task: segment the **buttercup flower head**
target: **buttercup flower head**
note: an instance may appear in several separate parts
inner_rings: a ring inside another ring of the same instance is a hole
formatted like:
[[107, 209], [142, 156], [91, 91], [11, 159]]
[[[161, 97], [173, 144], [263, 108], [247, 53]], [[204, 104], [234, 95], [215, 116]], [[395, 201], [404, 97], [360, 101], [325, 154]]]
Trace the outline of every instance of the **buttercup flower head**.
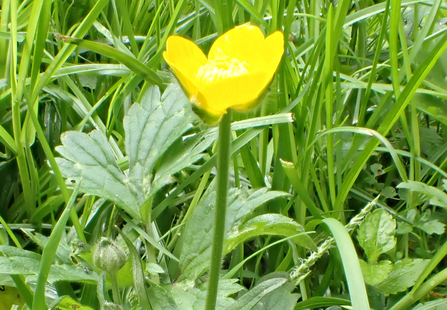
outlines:
[[230, 30], [218, 38], [212, 46], [207, 57], [198, 46], [191, 41], [179, 36], [170, 36], [166, 42], [167, 49], [163, 54], [166, 61], [172, 69], [182, 85], [193, 105], [195, 111], [203, 120], [209, 123], [215, 123], [226, 113], [228, 108], [245, 111], [255, 107], [258, 99], [263, 93], [273, 78], [284, 51], [284, 37], [282, 32], [278, 31], [265, 38], [261, 31], [258, 27], [246, 24]]

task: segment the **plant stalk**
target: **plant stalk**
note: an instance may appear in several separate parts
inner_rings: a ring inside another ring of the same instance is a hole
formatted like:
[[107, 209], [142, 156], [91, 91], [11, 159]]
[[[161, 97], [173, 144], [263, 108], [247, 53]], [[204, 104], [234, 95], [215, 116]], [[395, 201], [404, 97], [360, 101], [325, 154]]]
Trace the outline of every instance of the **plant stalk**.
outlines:
[[118, 284], [117, 275], [116, 273], [109, 273], [111, 281], [112, 286], [112, 290], [114, 303], [118, 305], [122, 305], [121, 300], [121, 298]]
[[222, 118], [219, 124], [218, 153], [217, 168], [217, 188], [214, 218], [214, 229], [209, 276], [208, 287], [205, 310], [214, 310], [216, 305], [217, 294], [223, 250], [225, 230], [225, 224], [227, 201], [230, 161], [231, 122], [231, 111], [229, 110]]

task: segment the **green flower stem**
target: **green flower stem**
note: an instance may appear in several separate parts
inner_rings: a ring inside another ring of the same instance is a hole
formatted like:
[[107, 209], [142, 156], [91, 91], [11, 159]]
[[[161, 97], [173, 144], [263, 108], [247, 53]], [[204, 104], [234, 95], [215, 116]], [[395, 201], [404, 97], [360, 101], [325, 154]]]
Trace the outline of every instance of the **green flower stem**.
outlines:
[[112, 290], [114, 303], [118, 305], [121, 305], [121, 298], [118, 284], [117, 277], [117, 273], [109, 273], [110, 279], [111, 277]]
[[215, 310], [217, 296], [224, 241], [226, 212], [230, 162], [231, 121], [231, 111], [228, 111], [222, 118], [219, 125], [218, 151], [217, 172], [217, 187], [214, 222], [214, 231], [212, 247], [211, 260], [209, 275], [209, 280], [205, 310]]

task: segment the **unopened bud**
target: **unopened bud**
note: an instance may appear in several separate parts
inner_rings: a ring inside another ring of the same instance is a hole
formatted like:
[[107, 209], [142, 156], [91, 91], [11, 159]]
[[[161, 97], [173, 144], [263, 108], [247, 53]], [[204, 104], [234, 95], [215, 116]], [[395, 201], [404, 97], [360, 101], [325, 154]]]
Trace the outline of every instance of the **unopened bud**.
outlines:
[[98, 245], [93, 257], [95, 266], [106, 272], [111, 273], [116, 273], [125, 265], [127, 257], [123, 249], [114, 241], [110, 239], [106, 238], [102, 238]]

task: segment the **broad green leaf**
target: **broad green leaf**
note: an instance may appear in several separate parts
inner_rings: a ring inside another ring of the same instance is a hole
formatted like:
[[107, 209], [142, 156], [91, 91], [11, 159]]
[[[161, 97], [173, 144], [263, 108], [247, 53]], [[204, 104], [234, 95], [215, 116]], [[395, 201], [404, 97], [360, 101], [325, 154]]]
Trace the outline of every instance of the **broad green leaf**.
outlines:
[[365, 282], [370, 285], [376, 285], [380, 283], [386, 279], [393, 268], [392, 262], [387, 260], [382, 260], [375, 264], [374, 265], [366, 263], [366, 262], [360, 259], [360, 265]]
[[12, 277], [8, 274], [4, 273], [0, 273], [0, 286], [9, 286], [13, 287], [16, 286], [16, 285]]
[[154, 263], [147, 263], [145, 269], [145, 271], [151, 274], [158, 274], [165, 273], [164, 269], [159, 265]]
[[[211, 249], [213, 230], [215, 195], [214, 182], [205, 193], [194, 210], [182, 234], [180, 241], [181, 250], [180, 259], [180, 276], [179, 281], [196, 279], [200, 275], [209, 267], [209, 261], [211, 253]], [[282, 192], [268, 191], [264, 188], [247, 192], [242, 189], [233, 189], [228, 190], [228, 202], [226, 224], [227, 236], [235, 225], [240, 225], [241, 219], [262, 204], [277, 197], [289, 195]]]
[[[197, 287], [188, 284], [185, 286], [180, 283], [178, 284], [174, 284], [171, 288], [171, 294], [180, 310], [205, 309], [205, 305], [207, 290], [207, 281], [205, 283]], [[234, 300], [228, 296], [236, 293], [243, 289], [243, 287], [236, 283], [238, 279], [221, 279], [219, 282], [219, 288], [217, 297], [216, 310], [226, 310], [231, 308], [231, 306], [234, 302]]]
[[77, 184], [82, 178], [82, 183], [80, 187], [81, 192], [87, 193], [111, 200], [135, 218], [140, 219], [139, 204], [127, 186], [128, 181], [126, 177], [119, 167], [115, 158], [111, 147], [104, 134], [96, 129], [88, 134], [72, 131], [66, 132], [62, 135], [61, 140], [63, 146], [59, 146], [55, 149], [65, 158], [56, 158], [58, 164], [63, 175], [67, 180], [67, 184]]
[[[48, 282], [53, 283], [59, 281], [70, 281], [90, 283], [96, 283], [100, 277], [96, 273], [77, 266], [62, 264], [63, 265], [52, 264], [48, 277]], [[37, 279], [37, 275], [39, 271], [40, 261], [36, 259], [23, 257], [6, 257], [2, 256], [0, 259], [0, 273], [6, 274], [29, 275], [28, 279], [31, 281]]]
[[358, 230], [358, 237], [359, 243], [365, 251], [370, 264], [375, 264], [380, 254], [384, 253], [392, 249], [396, 243], [395, 236], [396, 223], [392, 216], [382, 209], [377, 209], [372, 213], [368, 214]]
[[12, 287], [8, 286], [0, 285], [0, 310], [10, 310], [13, 305], [16, 305], [21, 306], [25, 303], [23, 299], [22, 299], [18, 290], [16, 287]]
[[[62, 262], [66, 264], [72, 264], [72, 261], [70, 259], [71, 249], [69, 245], [67, 244], [65, 236], [65, 232], [63, 232], [64, 236], [61, 240], [58, 245], [56, 254], [58, 259]], [[41, 248], [44, 249], [47, 245], [49, 238], [39, 233], [38, 233], [31, 229], [22, 229], [23, 232], [34, 242]]]
[[0, 248], [0, 252], [7, 256], [20, 257], [24, 257], [32, 259], [39, 260], [41, 259], [41, 255], [38, 254], [34, 252], [25, 250], [15, 247], [7, 245], [1, 245]]
[[51, 309], [68, 310], [75, 310], [73, 309], [80, 310], [94, 310], [91, 307], [82, 305], [75, 300], [68, 296], [64, 296], [55, 300], [52, 304]]
[[53, 283], [58, 281], [79, 282], [88, 283], [92, 284], [96, 284], [100, 277], [96, 272], [86, 269], [72, 265], [68, 265], [64, 264], [62, 265], [52, 264], [48, 278], [49, 283]]
[[29, 275], [35, 275], [38, 273], [40, 261], [32, 258], [22, 257], [8, 257], [0, 256], [0, 273], [4, 274]]
[[380, 194], [385, 198], [392, 198], [396, 196], [397, 194], [394, 188], [394, 187], [389, 186], [385, 186], [381, 191]]
[[275, 309], [281, 309], [285, 310], [290, 309], [294, 309], [295, 306], [300, 295], [296, 293], [292, 293], [295, 287], [295, 283], [288, 282], [271, 292], [265, 296], [252, 308], [254, 310]]
[[290, 282], [285, 278], [272, 278], [274, 279], [269, 279], [262, 282], [257, 285], [237, 300], [230, 309], [231, 310], [274, 309], [293, 309], [299, 296], [298, 294], [292, 294], [291, 292], [294, 288], [294, 284]]
[[439, 189], [421, 182], [413, 181], [406, 181], [408, 182], [403, 182], [398, 185], [397, 188], [403, 188], [422, 193], [430, 198], [430, 203], [433, 205], [439, 206], [447, 209], [447, 194], [443, 192], [443, 191]]
[[[124, 119], [124, 127], [126, 135], [126, 149], [129, 159], [129, 187], [137, 199], [139, 205], [143, 204], [149, 196], [151, 192], [151, 184], [153, 180], [154, 165], [171, 145], [175, 141], [190, 127], [191, 114], [189, 101], [186, 97], [178, 84], [170, 84], [161, 97], [158, 87], [151, 87], [142, 98], [141, 103], [136, 103], [129, 109], [128, 114]], [[190, 159], [183, 165], [177, 166], [175, 171], [168, 171], [172, 173], [177, 171], [192, 163]], [[197, 159], [195, 156], [192, 160]]]
[[[234, 227], [227, 236], [225, 240], [225, 253], [227, 253], [234, 249], [237, 245], [253, 237], [261, 235], [275, 235], [292, 236], [304, 231], [304, 228], [299, 224], [288, 217], [278, 214], [263, 214], [247, 221], [238, 227]], [[299, 245], [315, 250], [316, 250], [316, 246], [312, 239], [304, 233], [303, 235], [295, 237], [291, 239]]]
[[377, 285], [377, 288], [383, 292], [389, 294], [395, 294], [404, 291], [409, 287], [413, 286], [418, 277], [423, 270], [430, 261], [431, 260], [425, 259], [413, 259], [406, 258], [394, 264], [393, 268], [391, 272], [386, 280]]
[[162, 287], [152, 282], [150, 286], [147, 290], [148, 297], [153, 310], [175, 310], [179, 309], [172, 296], [171, 297], [171, 293]]
[[404, 234], [409, 233], [413, 230], [413, 226], [405, 222], [398, 222], [398, 226], [396, 232], [398, 234]]

